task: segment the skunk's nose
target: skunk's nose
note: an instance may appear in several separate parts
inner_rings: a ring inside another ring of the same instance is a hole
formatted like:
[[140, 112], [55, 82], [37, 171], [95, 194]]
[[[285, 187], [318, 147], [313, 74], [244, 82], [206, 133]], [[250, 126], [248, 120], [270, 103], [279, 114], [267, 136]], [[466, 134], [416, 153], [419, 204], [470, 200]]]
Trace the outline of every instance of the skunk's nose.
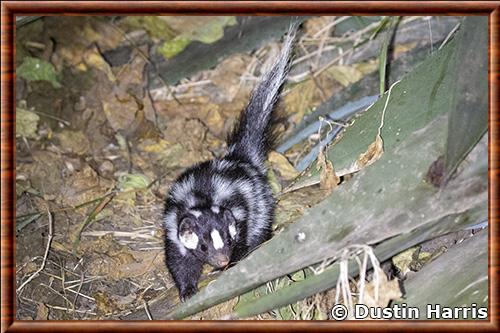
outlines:
[[217, 254], [214, 259], [216, 266], [220, 268], [225, 267], [229, 262], [229, 258], [227, 255], [223, 254]]

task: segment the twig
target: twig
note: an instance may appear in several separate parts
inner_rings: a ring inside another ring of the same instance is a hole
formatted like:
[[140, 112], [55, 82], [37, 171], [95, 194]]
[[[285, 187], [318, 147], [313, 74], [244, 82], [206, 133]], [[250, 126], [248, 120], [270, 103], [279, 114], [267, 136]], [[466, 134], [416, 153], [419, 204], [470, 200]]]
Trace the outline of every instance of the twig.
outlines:
[[75, 307], [74, 305], [76, 304], [76, 300], [78, 296], [82, 296], [82, 297], [95, 302], [95, 298], [92, 297], [84, 294], [78, 291], [81, 290], [76, 291], [72, 289], [66, 288], [66, 290], [72, 293], [76, 294], [73, 304], [73, 308]]
[[323, 27], [313, 35], [313, 38], [318, 38], [318, 36], [322, 34], [324, 31], [328, 31], [333, 27], [347, 19], [351, 18], [351, 16], [342, 16], [339, 18], [337, 18], [328, 24]]
[[68, 121], [59, 117], [39, 111], [35, 110], [30, 110], [33, 112], [52, 119], [60, 122], [67, 126], [71, 126], [71, 123]]
[[[82, 271], [80, 278], [80, 282], [78, 286], [78, 289], [73, 300], [73, 308], [75, 308], [78, 297], [80, 294], [81, 289], [83, 285], [84, 278], [84, 274]], [[69, 288], [68, 288], [64, 288], [72, 292], [76, 292]], [[85, 295], [81, 294], [82, 296], [86, 298], [90, 298]], [[92, 300], [95, 301], [95, 299]]]
[[439, 47], [438, 50], [441, 50], [444, 46], [458, 29], [460, 27], [461, 23], [459, 21], [449, 33], [443, 41]]
[[90, 231], [82, 233], [83, 236], [87, 236], [100, 237], [107, 235], [113, 235], [114, 238], [123, 237], [132, 238], [132, 239], [136, 238], [149, 239], [156, 240], [159, 238], [154, 236], [149, 233], [147, 234], [134, 232], [120, 231]]
[[146, 313], [149, 320], [153, 320], [153, 318], [152, 317], [146, 301], [147, 300], [143, 300], [144, 304], [144, 309]]
[[81, 310], [73, 309], [57, 306], [50, 305], [48, 304], [43, 304], [47, 307], [52, 308], [50, 309], [60, 310], [68, 312], [83, 313], [81, 314], [97, 315], [96, 313], [89, 310]]
[[39, 269], [33, 273], [30, 277], [19, 286], [16, 291], [17, 291], [18, 295], [22, 289], [36, 277], [38, 276], [38, 275], [45, 267], [48, 255], [53, 237], [53, 223], [52, 216], [47, 206], [47, 213], [49, 221], [49, 231], [47, 244], [44, 255], [42, 263]]
[[[49, 285], [43, 284], [43, 283], [39, 285], [47, 288], [53, 292], [57, 295], [61, 297], [65, 300], [68, 305], [72, 306], [72, 304], [68, 298], [62, 293], [58, 291]], [[72, 308], [73, 310], [75, 309], [73, 308]]]
[[64, 285], [65, 283], [65, 274], [63, 266], [64, 266], [63, 262], [60, 269], [61, 273], [61, 282], [62, 292], [64, 296], [64, 300], [65, 298], [67, 300], [69, 305], [71, 305], [72, 309], [76, 309], [75, 308], [74, 302], [72, 305], [69, 301], [68, 296], [66, 293], [66, 289]]

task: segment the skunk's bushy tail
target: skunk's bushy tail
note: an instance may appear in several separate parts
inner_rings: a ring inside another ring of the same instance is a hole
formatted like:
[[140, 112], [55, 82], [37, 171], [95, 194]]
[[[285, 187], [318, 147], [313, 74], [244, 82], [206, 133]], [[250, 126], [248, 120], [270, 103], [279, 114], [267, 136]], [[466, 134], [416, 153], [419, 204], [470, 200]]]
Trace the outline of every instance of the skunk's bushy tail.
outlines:
[[268, 152], [273, 143], [273, 110], [278, 99], [284, 82], [286, 78], [288, 71], [290, 55], [293, 43], [299, 22], [293, 22], [290, 27], [278, 59], [273, 65], [271, 69], [262, 79], [253, 92], [248, 105], [242, 114], [238, 125], [228, 140], [228, 153], [227, 158], [241, 160], [248, 162], [257, 167], [262, 168]]

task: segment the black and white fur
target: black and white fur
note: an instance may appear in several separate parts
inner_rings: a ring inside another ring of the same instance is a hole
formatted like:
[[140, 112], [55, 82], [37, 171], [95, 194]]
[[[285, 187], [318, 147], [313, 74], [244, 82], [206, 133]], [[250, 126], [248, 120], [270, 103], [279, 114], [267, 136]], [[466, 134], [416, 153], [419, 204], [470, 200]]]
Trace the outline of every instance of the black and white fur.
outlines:
[[216, 268], [221, 268], [240, 259], [259, 245], [271, 237], [275, 206], [275, 202], [268, 182], [265, 162], [268, 151], [273, 143], [273, 111], [287, 73], [291, 49], [296, 29], [296, 24], [292, 24], [278, 59], [255, 89], [246, 108], [242, 114], [239, 123], [228, 141], [228, 152], [224, 157], [200, 163], [188, 169], [174, 182], [167, 197], [164, 219], [165, 235], [166, 263], [178, 289], [181, 300], [191, 297], [196, 291], [203, 264], [207, 263]]

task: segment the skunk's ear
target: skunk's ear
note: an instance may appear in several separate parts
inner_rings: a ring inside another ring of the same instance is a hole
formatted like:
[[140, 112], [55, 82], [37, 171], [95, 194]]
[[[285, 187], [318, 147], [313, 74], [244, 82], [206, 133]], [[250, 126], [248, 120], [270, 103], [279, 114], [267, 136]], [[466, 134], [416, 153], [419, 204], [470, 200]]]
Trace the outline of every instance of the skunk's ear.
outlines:
[[182, 219], [179, 225], [179, 238], [181, 242], [186, 248], [190, 249], [194, 249], [197, 247], [199, 239], [194, 230], [195, 222], [194, 217], [188, 216]]
[[234, 223], [236, 221], [230, 209], [224, 209], [223, 216], [224, 221], [225, 221], [229, 224]]
[[225, 209], [223, 215], [224, 220], [227, 224], [229, 233], [232, 239], [236, 239], [237, 237], [238, 232], [236, 223], [236, 219], [234, 217], [232, 213], [229, 209]]
[[184, 217], [183, 217], [179, 225], [179, 233], [190, 230], [193, 231], [196, 223], [194, 216], [188, 215]]

